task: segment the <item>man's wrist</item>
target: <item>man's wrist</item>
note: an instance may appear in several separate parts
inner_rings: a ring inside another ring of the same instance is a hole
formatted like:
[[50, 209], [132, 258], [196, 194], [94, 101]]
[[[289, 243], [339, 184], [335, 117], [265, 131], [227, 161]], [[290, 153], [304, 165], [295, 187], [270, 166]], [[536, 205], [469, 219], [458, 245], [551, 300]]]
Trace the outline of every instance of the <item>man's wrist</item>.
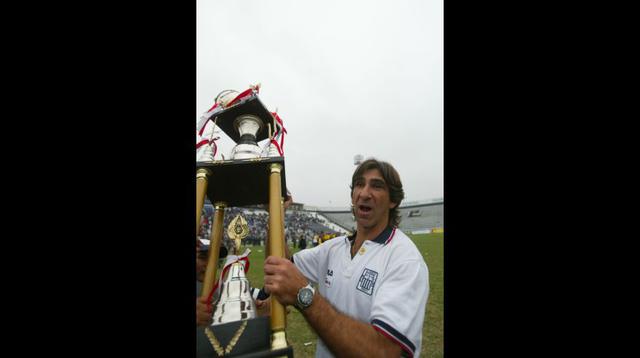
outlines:
[[296, 300], [295, 307], [302, 312], [307, 309], [312, 305], [315, 298], [315, 290], [310, 282], [306, 285], [299, 289], [296, 296]]

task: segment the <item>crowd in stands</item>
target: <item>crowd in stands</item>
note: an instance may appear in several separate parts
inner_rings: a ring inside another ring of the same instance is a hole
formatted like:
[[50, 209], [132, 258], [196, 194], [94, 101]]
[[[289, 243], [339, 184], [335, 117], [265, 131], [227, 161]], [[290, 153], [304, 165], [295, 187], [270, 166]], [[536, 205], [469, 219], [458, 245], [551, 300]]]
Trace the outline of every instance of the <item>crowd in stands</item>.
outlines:
[[[289, 246], [302, 248], [315, 246], [340, 234], [322, 225], [322, 221], [313, 215], [300, 211], [287, 211], [284, 218], [285, 224], [285, 237], [286, 241]], [[225, 209], [223, 224], [223, 245], [229, 249], [231, 246], [231, 242], [228, 236], [227, 229], [234, 218], [240, 213], [247, 222], [249, 230], [249, 235], [243, 239], [243, 245], [256, 246], [264, 246], [268, 233], [269, 214], [265, 210], [255, 209], [246, 209], [234, 207], [230, 207]], [[201, 227], [199, 238], [209, 240], [213, 224], [213, 212], [203, 210], [203, 216], [201, 220]]]

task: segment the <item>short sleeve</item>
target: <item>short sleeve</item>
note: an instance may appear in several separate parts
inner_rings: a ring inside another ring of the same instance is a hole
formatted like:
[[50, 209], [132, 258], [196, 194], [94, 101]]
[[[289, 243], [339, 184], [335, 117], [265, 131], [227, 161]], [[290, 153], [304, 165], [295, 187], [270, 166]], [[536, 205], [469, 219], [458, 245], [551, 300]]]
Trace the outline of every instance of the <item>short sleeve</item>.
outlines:
[[408, 260], [392, 267], [386, 272], [375, 296], [371, 312], [370, 322], [376, 330], [399, 345], [410, 357], [419, 354], [421, 347], [422, 332], [429, 289], [428, 269], [423, 260]]
[[294, 254], [292, 258], [295, 265], [307, 279], [315, 284], [319, 283], [319, 273], [323, 272], [320, 268], [326, 259], [326, 250], [328, 249], [328, 245], [320, 245], [309, 249], [302, 250]]

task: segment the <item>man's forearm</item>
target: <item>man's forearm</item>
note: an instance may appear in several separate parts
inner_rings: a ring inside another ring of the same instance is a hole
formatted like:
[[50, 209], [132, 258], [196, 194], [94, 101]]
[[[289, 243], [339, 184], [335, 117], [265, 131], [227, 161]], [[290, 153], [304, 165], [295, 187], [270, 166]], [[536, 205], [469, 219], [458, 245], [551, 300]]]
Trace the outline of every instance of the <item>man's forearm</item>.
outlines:
[[401, 353], [401, 348], [374, 329], [372, 325], [354, 319], [336, 310], [325, 298], [318, 294], [315, 295], [312, 305], [303, 311], [303, 315], [308, 322], [331, 351], [337, 356], [360, 357], [399, 357]]

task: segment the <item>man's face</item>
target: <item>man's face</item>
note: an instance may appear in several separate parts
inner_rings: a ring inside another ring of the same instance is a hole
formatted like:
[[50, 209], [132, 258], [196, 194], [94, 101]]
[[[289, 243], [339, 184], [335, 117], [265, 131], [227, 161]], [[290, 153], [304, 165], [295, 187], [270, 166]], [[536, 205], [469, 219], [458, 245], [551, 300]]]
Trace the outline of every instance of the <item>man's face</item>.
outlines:
[[381, 229], [387, 226], [389, 211], [397, 205], [390, 201], [389, 189], [380, 172], [378, 169], [371, 169], [364, 172], [361, 177], [356, 178], [353, 185], [352, 203], [354, 207], [354, 212], [357, 224], [360, 228], [369, 229], [377, 228]]
[[196, 258], [196, 268], [197, 280], [203, 283], [206, 270], [207, 262], [207, 251], [202, 252], [198, 250]]

